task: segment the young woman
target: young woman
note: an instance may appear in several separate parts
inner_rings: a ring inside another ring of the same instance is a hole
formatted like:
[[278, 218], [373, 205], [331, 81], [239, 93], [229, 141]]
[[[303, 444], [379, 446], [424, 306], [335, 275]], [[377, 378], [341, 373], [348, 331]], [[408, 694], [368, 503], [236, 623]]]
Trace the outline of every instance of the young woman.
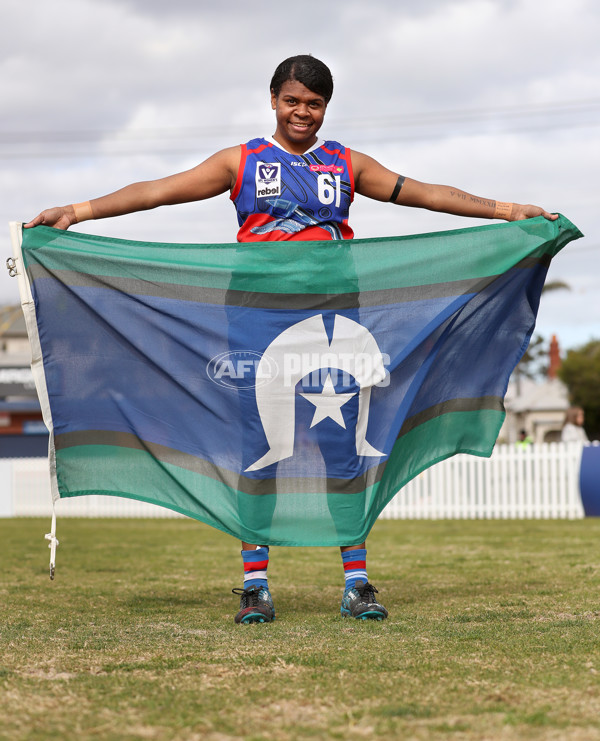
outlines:
[[580, 442], [585, 443], [590, 442], [583, 426], [585, 421], [585, 415], [584, 410], [580, 407], [575, 406], [568, 409], [565, 415], [561, 436], [561, 442]]
[[[173, 204], [203, 200], [228, 192], [237, 212], [239, 226], [238, 241], [350, 239], [354, 235], [348, 223], [349, 209], [355, 193], [380, 201], [479, 218], [500, 218], [511, 221], [541, 216], [551, 220], [558, 217], [537, 206], [498, 202], [492, 199], [475, 196], [453, 187], [419, 182], [388, 169], [369, 156], [349, 149], [334, 141], [320, 141], [318, 136], [333, 90], [332, 74], [325, 64], [309, 55], [288, 58], [277, 67], [270, 85], [271, 103], [276, 119], [276, 128], [272, 138], [259, 138], [242, 145], [221, 150], [191, 170], [156, 180], [131, 184], [113, 193], [87, 202], [44, 210], [24, 227], [29, 228], [40, 224], [62, 229], [85, 220], [111, 217]], [[245, 579], [243, 589], [235, 590], [241, 597], [236, 623], [269, 622], [274, 619], [275, 613], [267, 582], [268, 546], [242, 543]], [[385, 619], [388, 611], [377, 601], [375, 588], [368, 582], [366, 567], [366, 543], [340, 548], [346, 578], [340, 614], [360, 619]]]

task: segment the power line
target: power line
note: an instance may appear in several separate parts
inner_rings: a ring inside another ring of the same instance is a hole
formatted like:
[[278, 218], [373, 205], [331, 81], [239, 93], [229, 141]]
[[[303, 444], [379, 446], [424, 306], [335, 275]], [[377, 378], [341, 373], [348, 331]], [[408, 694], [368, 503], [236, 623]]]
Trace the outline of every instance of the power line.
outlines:
[[[0, 160], [39, 159], [78, 159], [84, 157], [130, 157], [148, 155], [184, 155], [207, 151], [210, 147], [205, 140], [200, 147], [191, 143], [186, 146], [133, 148], [125, 149], [108, 149], [99, 148], [94, 150], [84, 149], [61, 151], [44, 151], [0, 152]], [[566, 129], [594, 128], [600, 126], [600, 120], [598, 122], [532, 126], [525, 125], [521, 126], [506, 127], [489, 132], [497, 136], [504, 134], [517, 133], [523, 134]], [[407, 134], [395, 133], [384, 135], [387, 143], [395, 142], [424, 141], [434, 139], [443, 139], [461, 135], [458, 131], [446, 131]], [[350, 134], [338, 131], [337, 138], [347, 138], [352, 137], [353, 142], [365, 142], [382, 141], [376, 130], [366, 131]], [[480, 130], [475, 134], [482, 134], [487, 132]], [[215, 144], [212, 148], [216, 149], [221, 145]], [[244, 137], [250, 136], [246, 130]]]
[[[577, 113], [600, 112], [600, 98], [592, 98], [579, 100], [510, 106], [458, 109], [412, 113], [361, 118], [353, 117], [350, 125], [347, 118], [337, 120], [331, 119], [328, 123], [336, 127], [356, 126], [395, 127], [434, 125], [456, 122], [527, 117], [545, 115], [560, 115]], [[89, 142], [114, 137], [121, 139], [160, 138], [179, 138], [183, 136], [201, 137], [233, 134], [262, 126], [262, 122], [255, 121], [244, 124], [229, 124], [205, 126], [144, 128], [127, 130], [111, 129], [50, 131], [46, 130], [32, 131], [0, 131], [0, 143], [38, 143], [66, 141], [70, 143], [77, 141]]]
[[[339, 120], [327, 120], [327, 127], [361, 142], [378, 140], [377, 132], [385, 131], [386, 141], [415, 141], [459, 135], [460, 125], [481, 124], [494, 127], [494, 134], [536, 132], [549, 130], [594, 127], [600, 125], [600, 97], [578, 100], [497, 107], [459, 109]], [[0, 159], [52, 158], [71, 159], [86, 156], [131, 156], [149, 154], [183, 154], [197, 152], [200, 148], [194, 141], [203, 140], [202, 149], [207, 150], [207, 139], [244, 138], [250, 131], [264, 128], [264, 123], [255, 122], [246, 124], [227, 124], [219, 126], [170, 127], [122, 130], [24, 131], [0, 131], [0, 147], [10, 147], [10, 150], [0, 151]], [[69, 145], [69, 150], [56, 149], [51, 151], [19, 148], [49, 145]], [[81, 148], [73, 151], [72, 146], [91, 143], [95, 149]], [[143, 143], [141, 147], [130, 147], [133, 142]], [[152, 141], [158, 142], [156, 147], [147, 146]], [[572, 119], [583, 114], [584, 120]], [[174, 139], [174, 147], [166, 144]], [[455, 125], [451, 131], [448, 125]]]
[[[85, 149], [62, 151], [42, 151], [0, 152], [0, 160], [37, 159], [76, 159], [84, 157], [127, 157], [149, 155], [159, 156], [164, 155], [183, 155], [204, 152], [212, 148], [204, 140], [201, 146], [191, 143], [185, 146], [161, 147], [151, 147], [120, 149], [99, 148], [94, 150]], [[524, 125], [520, 126], [506, 127], [489, 132], [497, 136], [512, 133], [533, 133], [564, 129], [593, 128], [600, 126], [600, 120], [596, 122], [587, 122], [567, 124]], [[398, 132], [385, 135], [385, 142], [420, 141], [448, 138], [455, 136], [465, 135], [457, 131], [445, 131], [404, 134]], [[337, 138], [352, 138], [353, 142], [381, 142], [381, 137], [374, 129], [368, 132], [345, 133], [338, 131]], [[247, 132], [239, 139], [252, 135]], [[219, 144], [213, 144], [212, 149], [218, 148]], [[475, 134], [482, 134], [487, 132], [480, 130]]]
[[577, 253], [578, 254], [582, 252], [588, 251], [592, 251], [600, 252], [600, 244], [593, 244], [595, 245], [573, 246], [568, 249], [569, 254]]

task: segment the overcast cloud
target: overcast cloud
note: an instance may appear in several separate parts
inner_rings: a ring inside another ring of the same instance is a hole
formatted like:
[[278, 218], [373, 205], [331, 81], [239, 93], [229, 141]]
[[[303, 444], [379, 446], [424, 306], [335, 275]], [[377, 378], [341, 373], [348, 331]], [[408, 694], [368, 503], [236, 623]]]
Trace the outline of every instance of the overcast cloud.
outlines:
[[[0, 257], [10, 256], [7, 221], [29, 219], [46, 207], [87, 200], [134, 181], [158, 177], [192, 167], [216, 150], [275, 130], [267, 90], [275, 66], [286, 56], [309, 52], [323, 59], [333, 70], [336, 89], [321, 133], [374, 156], [390, 168], [416, 179], [451, 184], [482, 196], [508, 201], [531, 202], [567, 215], [587, 236], [567, 247], [553, 262], [549, 278], [566, 280], [572, 288], [544, 296], [537, 328], [545, 336], [556, 333], [564, 349], [600, 336], [600, 198], [600, 4], [588, 0], [478, 0], [400, 2], [396, 0], [306, 0], [302, 3], [179, 0], [52, 0], [3, 0], [0, 12], [4, 34], [0, 55], [0, 162]], [[81, 231], [137, 239], [191, 242], [234, 242], [236, 230], [234, 208], [226, 198], [80, 225]], [[357, 237], [403, 234], [469, 226], [479, 222], [372, 202], [358, 196], [350, 218]], [[17, 287], [3, 268], [0, 272], [0, 303], [18, 302]]]

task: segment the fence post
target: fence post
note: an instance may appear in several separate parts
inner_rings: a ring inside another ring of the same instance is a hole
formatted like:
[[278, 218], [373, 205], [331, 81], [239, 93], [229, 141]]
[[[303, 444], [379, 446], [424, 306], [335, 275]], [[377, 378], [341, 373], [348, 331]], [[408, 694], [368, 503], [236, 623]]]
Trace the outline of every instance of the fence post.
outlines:
[[12, 480], [12, 463], [10, 459], [0, 459], [0, 517], [10, 517], [14, 516], [14, 502]]

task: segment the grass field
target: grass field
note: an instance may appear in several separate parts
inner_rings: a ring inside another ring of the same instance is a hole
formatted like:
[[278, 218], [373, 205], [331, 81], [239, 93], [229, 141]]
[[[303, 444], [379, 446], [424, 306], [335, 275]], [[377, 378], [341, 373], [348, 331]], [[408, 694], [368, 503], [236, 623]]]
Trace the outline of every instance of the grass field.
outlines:
[[391, 614], [386, 623], [349, 622], [338, 617], [343, 571], [336, 549], [272, 548], [269, 575], [278, 615], [274, 625], [235, 626], [233, 620], [239, 601], [229, 590], [240, 583], [239, 545], [228, 536], [188, 520], [60, 520], [57, 575], [51, 583], [47, 572], [46, 520], [0, 520], [3, 559], [1, 580], [0, 739], [200, 739], [209, 741], [315, 739], [600, 739], [600, 521], [528, 521], [378, 522], [369, 541], [369, 574]]

